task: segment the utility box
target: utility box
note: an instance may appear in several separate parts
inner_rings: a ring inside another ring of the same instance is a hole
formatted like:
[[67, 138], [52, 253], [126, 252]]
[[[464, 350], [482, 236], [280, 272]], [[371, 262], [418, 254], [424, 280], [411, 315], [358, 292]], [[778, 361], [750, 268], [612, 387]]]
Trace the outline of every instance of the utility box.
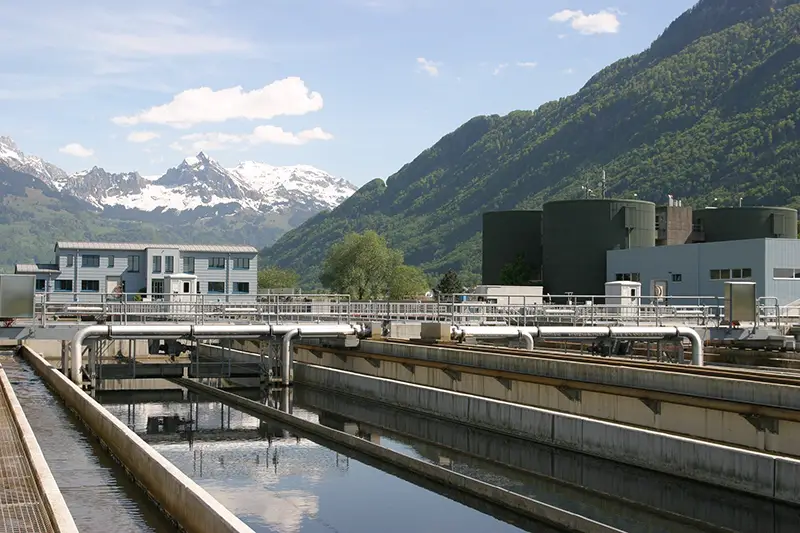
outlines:
[[189, 274], [172, 274], [164, 276], [164, 289], [165, 295], [164, 302], [167, 308], [167, 312], [178, 315], [194, 313], [196, 304], [198, 300], [197, 287], [197, 276]]
[[543, 301], [543, 286], [521, 286], [499, 285], [478, 285], [473, 292], [473, 296], [487, 303], [496, 305], [509, 307], [542, 305]]
[[755, 323], [757, 318], [757, 307], [756, 286], [756, 282], [742, 282], [726, 281], [724, 291], [725, 304], [724, 313], [725, 319], [728, 323], [739, 322]]
[[420, 338], [427, 341], [451, 341], [451, 328], [450, 324], [441, 322], [423, 322], [421, 325], [421, 329]]
[[624, 316], [635, 316], [638, 312], [639, 307], [641, 303], [641, 283], [630, 281], [614, 281], [605, 283], [605, 303], [610, 312], [616, 314]]
[[0, 275], [0, 318], [8, 319], [25, 318], [34, 318], [35, 276], [31, 275], [25, 275], [9, 274], [7, 275]]

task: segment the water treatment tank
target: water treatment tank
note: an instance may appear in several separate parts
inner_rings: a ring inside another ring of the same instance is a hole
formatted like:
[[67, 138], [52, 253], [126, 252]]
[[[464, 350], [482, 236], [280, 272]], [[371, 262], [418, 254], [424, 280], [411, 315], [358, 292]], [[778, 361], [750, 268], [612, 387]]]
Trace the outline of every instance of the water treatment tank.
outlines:
[[779, 207], [734, 207], [716, 208], [710, 207], [702, 209], [695, 210], [692, 217], [698, 241], [711, 242], [765, 238], [780, 238], [797, 239], [798, 235], [797, 227], [798, 213], [795, 209]]
[[518, 256], [529, 274], [529, 280], [541, 281], [542, 261], [542, 210], [531, 210], [529, 211], [506, 211], [484, 212], [483, 217], [482, 252], [482, 285], [496, 285], [509, 284], [502, 276], [505, 266], [516, 263]]
[[553, 296], [562, 295], [570, 292], [576, 295], [604, 295], [606, 279], [606, 254], [608, 250], [655, 246], [656, 235], [655, 224], [655, 203], [637, 200], [587, 199], [583, 200], [554, 201], [545, 204], [543, 212], [543, 273], [545, 290]]

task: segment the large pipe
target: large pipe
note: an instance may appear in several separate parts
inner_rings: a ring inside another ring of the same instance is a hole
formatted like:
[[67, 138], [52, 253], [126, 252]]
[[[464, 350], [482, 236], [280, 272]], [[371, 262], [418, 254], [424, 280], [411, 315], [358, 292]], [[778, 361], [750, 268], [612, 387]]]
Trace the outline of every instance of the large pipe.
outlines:
[[704, 359], [703, 340], [693, 328], [684, 326], [669, 326], [649, 327], [627, 326], [616, 327], [596, 326], [583, 327], [579, 326], [555, 327], [523, 327], [519, 328], [503, 326], [471, 326], [459, 327], [455, 326], [452, 335], [454, 339], [461, 340], [468, 336], [488, 338], [511, 338], [518, 337], [524, 339], [527, 350], [533, 350], [533, 337], [552, 338], [607, 337], [652, 338], [658, 338], [681, 337], [689, 339], [692, 347], [692, 365], [704, 366]]
[[[72, 381], [78, 385], [82, 384], [81, 373], [83, 344], [86, 339], [92, 337], [103, 337], [113, 339], [130, 338], [159, 339], [201, 338], [259, 338], [280, 335], [284, 336], [284, 351], [282, 355], [284, 362], [287, 356], [291, 363], [291, 339], [296, 336], [320, 337], [344, 335], [360, 335], [364, 329], [359, 325], [337, 324], [317, 324], [303, 325], [299, 324], [275, 325], [261, 324], [263, 325], [97, 325], [89, 326], [78, 331], [73, 338], [71, 349], [72, 356], [71, 365]], [[290, 377], [290, 367], [284, 366], [283, 383], [288, 384]], [[287, 338], [288, 333], [293, 334]]]
[[291, 343], [293, 338], [299, 334], [299, 329], [294, 329], [283, 333], [281, 349], [281, 357], [282, 361], [281, 366], [282, 385], [287, 386], [291, 383], [291, 364], [292, 354]]

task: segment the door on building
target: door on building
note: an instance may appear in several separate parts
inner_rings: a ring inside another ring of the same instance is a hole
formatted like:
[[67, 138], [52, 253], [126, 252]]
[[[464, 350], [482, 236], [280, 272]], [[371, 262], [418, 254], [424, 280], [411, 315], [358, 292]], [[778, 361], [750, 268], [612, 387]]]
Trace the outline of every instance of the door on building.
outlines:
[[121, 280], [119, 276], [108, 276], [106, 279], [106, 285], [105, 292], [107, 297], [114, 298], [118, 298], [122, 293], [122, 289]]
[[664, 304], [668, 295], [668, 282], [665, 280], [653, 280], [652, 285], [652, 291], [651, 293], [654, 298], [654, 303], [660, 304]]
[[159, 299], [163, 298], [164, 288], [164, 279], [153, 279], [151, 283], [151, 297], [155, 299]]

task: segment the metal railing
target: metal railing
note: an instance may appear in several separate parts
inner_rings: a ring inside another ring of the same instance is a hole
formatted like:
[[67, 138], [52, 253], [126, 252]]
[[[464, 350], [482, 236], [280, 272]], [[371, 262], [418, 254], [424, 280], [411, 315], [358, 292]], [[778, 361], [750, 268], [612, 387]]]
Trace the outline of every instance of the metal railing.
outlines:
[[[523, 326], [553, 325], [578, 326], [603, 325], [690, 325], [714, 327], [726, 324], [724, 313], [725, 301], [722, 297], [683, 296], [651, 297], [549, 296], [511, 295], [489, 296], [469, 294], [446, 295], [435, 300], [415, 301], [352, 301], [348, 295], [334, 294], [308, 294], [298, 295], [276, 294], [242, 295], [92, 294], [88, 300], [85, 293], [48, 293], [36, 295], [36, 324], [45, 325], [67, 321], [104, 322], [124, 324], [161, 321], [197, 324], [226, 322], [259, 323], [303, 323], [326, 322], [343, 323], [372, 321], [413, 322], [437, 321], [459, 325], [500, 325]], [[758, 299], [755, 325], [780, 329], [800, 321], [800, 306], [781, 306], [773, 296]]]

